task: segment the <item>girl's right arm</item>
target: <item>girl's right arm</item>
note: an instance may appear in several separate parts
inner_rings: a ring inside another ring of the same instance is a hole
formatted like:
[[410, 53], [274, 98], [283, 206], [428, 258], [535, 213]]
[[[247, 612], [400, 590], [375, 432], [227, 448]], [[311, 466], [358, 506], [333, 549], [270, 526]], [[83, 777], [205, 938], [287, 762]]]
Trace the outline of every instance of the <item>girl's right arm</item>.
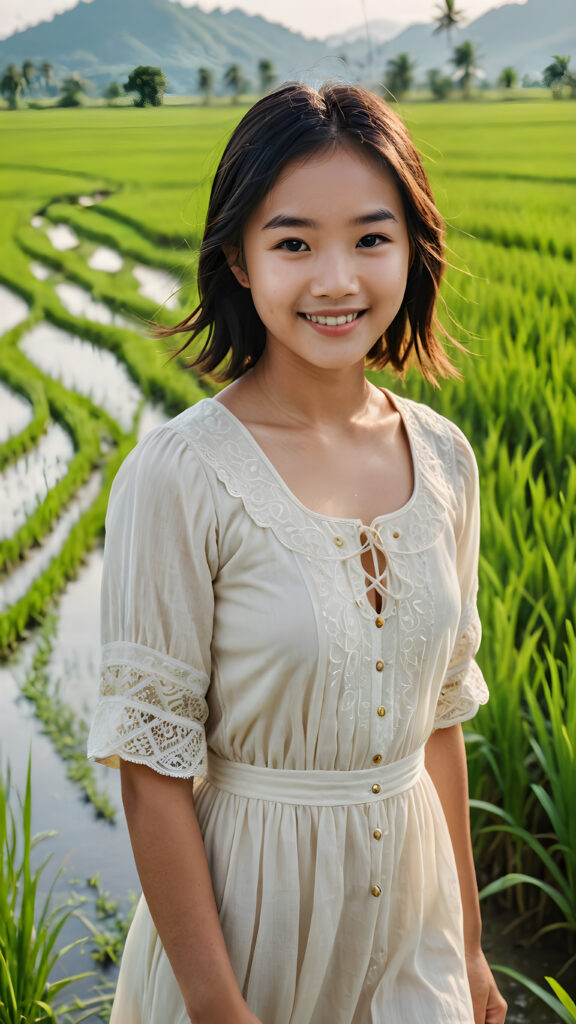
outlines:
[[164, 776], [145, 766], [121, 760], [122, 796], [136, 864], [142, 887], [151, 915], [183, 995], [186, 1008], [192, 1024], [261, 1024], [243, 999], [228, 956], [220, 924], [203, 842], [194, 807], [192, 780]]

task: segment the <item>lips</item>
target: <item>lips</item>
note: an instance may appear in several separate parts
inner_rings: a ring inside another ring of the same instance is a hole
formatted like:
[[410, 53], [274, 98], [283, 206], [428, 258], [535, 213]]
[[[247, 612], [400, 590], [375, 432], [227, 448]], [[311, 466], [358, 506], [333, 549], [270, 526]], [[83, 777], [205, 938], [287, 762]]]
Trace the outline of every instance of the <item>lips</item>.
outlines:
[[334, 314], [317, 314], [305, 313], [299, 314], [312, 323], [328, 326], [339, 326], [353, 322], [361, 316], [364, 312], [363, 310], [346, 313]]

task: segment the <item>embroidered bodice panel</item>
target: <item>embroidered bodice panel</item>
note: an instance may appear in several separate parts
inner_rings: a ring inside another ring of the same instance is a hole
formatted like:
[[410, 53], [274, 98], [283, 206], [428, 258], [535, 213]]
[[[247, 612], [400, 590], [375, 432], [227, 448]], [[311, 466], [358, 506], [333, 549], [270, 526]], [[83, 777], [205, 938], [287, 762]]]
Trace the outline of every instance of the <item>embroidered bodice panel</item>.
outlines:
[[[428, 408], [395, 396], [411, 445], [415, 485], [409, 501], [396, 512], [376, 517], [371, 524], [314, 513], [296, 499], [246, 428], [221, 403], [207, 398], [157, 430], [147, 447], [178, 447], [181, 464], [178, 499], [194, 519], [196, 501], [211, 507], [214, 533], [209, 595], [190, 593], [190, 615], [194, 617], [196, 601], [213, 601], [213, 624], [208, 648], [196, 657], [194, 668], [205, 672], [206, 685], [194, 697], [205, 694], [209, 711], [206, 725], [209, 743], [225, 757], [290, 768], [360, 768], [370, 766], [375, 756], [386, 762], [408, 754], [425, 740], [433, 728], [469, 718], [487, 698], [485, 683], [473, 660], [480, 638], [476, 609], [477, 487], [473, 457], [466, 441], [454, 426]], [[117, 668], [107, 663], [102, 700], [111, 699], [106, 687]], [[139, 683], [123, 668], [121, 673], [130, 696]], [[377, 613], [369, 600], [371, 590], [379, 595], [382, 609]], [[151, 721], [169, 719], [157, 703]], [[186, 573], [186, 550], [174, 562]], [[176, 742], [196, 744], [194, 730]], [[367, 553], [374, 571], [368, 573], [361, 554]], [[197, 536], [198, 551], [206, 547], [206, 536]], [[194, 721], [205, 726], [200, 704]], [[305, 765], [295, 752], [306, 750]], [[194, 479], [183, 470], [193, 464]], [[172, 730], [182, 724], [170, 718]], [[196, 773], [199, 746], [193, 759]]]

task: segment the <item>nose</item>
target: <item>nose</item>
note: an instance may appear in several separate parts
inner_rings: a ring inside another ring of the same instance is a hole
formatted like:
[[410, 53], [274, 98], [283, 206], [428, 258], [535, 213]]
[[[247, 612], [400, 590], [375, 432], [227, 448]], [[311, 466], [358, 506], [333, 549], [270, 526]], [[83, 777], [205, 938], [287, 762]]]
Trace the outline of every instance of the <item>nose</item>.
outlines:
[[336, 298], [348, 295], [356, 295], [359, 291], [359, 283], [352, 259], [345, 254], [332, 252], [318, 257], [315, 263], [313, 276], [310, 285], [310, 294], [316, 298], [329, 297]]

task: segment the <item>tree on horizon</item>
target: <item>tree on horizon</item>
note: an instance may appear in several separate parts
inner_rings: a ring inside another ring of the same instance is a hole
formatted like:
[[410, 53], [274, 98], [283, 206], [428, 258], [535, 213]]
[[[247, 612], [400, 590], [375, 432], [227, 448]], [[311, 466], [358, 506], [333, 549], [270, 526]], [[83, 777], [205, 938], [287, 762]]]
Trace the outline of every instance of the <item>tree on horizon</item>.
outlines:
[[40, 72], [44, 82], [45, 91], [48, 93], [54, 77], [53, 72], [53, 65], [49, 61], [45, 60], [40, 67]]
[[36, 71], [36, 67], [32, 60], [28, 59], [23, 62], [21, 71], [23, 80], [23, 88], [30, 91], [31, 84], [35, 76]]
[[546, 67], [542, 74], [543, 84], [552, 90], [552, 93], [555, 98], [561, 98], [563, 86], [567, 84], [571, 85], [572, 92], [574, 92], [574, 74], [569, 71], [570, 56], [554, 55], [553, 62]]
[[518, 75], [515, 68], [511, 66], [503, 68], [498, 78], [498, 84], [506, 89], [511, 89], [516, 87], [518, 80]]
[[124, 86], [125, 91], [136, 93], [137, 97], [133, 100], [133, 105], [140, 108], [147, 106], [158, 106], [162, 105], [167, 83], [166, 77], [160, 67], [144, 66], [140, 65], [131, 72]]
[[224, 81], [226, 88], [232, 92], [232, 102], [237, 103], [240, 95], [244, 87], [244, 77], [240, 64], [234, 63], [229, 65], [224, 74]]
[[473, 42], [469, 40], [465, 40], [455, 48], [451, 62], [455, 65], [456, 70], [452, 77], [453, 81], [458, 82], [463, 92], [466, 99], [470, 98], [472, 82], [475, 77], [480, 78], [484, 78], [484, 72], [477, 66], [478, 56]]
[[203, 101], [205, 105], [209, 105], [211, 101], [214, 81], [214, 73], [212, 69], [204, 66], [198, 69], [198, 88], [201, 94], [204, 98]]
[[276, 81], [276, 73], [273, 63], [268, 59], [264, 58], [259, 61], [258, 68], [260, 83], [260, 89], [261, 93], [265, 94], [271, 90]]
[[14, 110], [18, 108], [18, 103], [21, 93], [23, 84], [22, 73], [14, 64], [10, 64], [5, 70], [0, 81], [0, 91], [8, 103], [10, 109]]
[[455, 4], [457, 0], [443, 0], [443, 2], [436, 5], [437, 14], [433, 17], [436, 24], [432, 34], [446, 33], [450, 45], [453, 49], [454, 43], [453, 38], [454, 30], [458, 28], [464, 17], [464, 11], [456, 8]]
[[81, 105], [81, 96], [90, 89], [90, 85], [76, 72], [63, 81], [61, 87], [61, 94], [58, 100], [58, 106], [63, 107], [76, 107]]
[[399, 100], [409, 91], [413, 84], [414, 80], [414, 75], [415, 63], [407, 52], [402, 52], [395, 57], [387, 61], [385, 79], [385, 85], [387, 92], [391, 94], [393, 100]]
[[102, 96], [107, 102], [107, 106], [114, 106], [117, 99], [124, 95], [124, 89], [122, 85], [116, 81], [111, 81], [102, 89]]

